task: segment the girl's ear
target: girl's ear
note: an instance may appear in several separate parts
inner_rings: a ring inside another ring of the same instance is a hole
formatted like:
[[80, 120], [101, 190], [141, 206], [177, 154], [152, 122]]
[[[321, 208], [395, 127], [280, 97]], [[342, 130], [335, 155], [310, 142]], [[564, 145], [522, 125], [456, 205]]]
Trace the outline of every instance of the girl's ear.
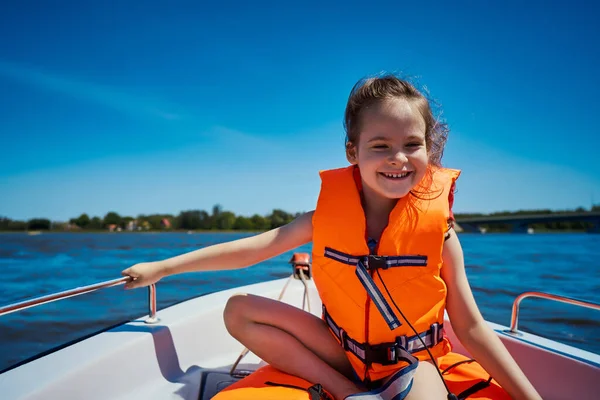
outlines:
[[358, 163], [357, 156], [357, 151], [356, 147], [352, 142], [348, 142], [346, 145], [346, 156], [349, 163], [355, 165]]

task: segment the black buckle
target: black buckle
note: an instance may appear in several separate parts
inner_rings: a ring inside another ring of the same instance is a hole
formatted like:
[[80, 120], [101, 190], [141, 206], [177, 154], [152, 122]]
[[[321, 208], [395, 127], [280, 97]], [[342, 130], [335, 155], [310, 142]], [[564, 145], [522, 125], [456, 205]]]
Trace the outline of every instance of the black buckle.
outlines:
[[400, 336], [396, 338], [396, 342], [390, 343], [384, 343], [376, 345], [365, 345], [365, 350], [366, 358], [369, 364], [373, 363], [377, 363], [385, 366], [398, 364], [400, 362], [412, 363], [411, 360], [403, 356], [402, 350], [408, 352], [402, 343], [407, 343], [407, 340], [406, 336]]
[[315, 384], [307, 389], [307, 391], [310, 395], [311, 400], [328, 399], [329, 399], [321, 384]]
[[370, 270], [382, 269], [387, 270], [389, 267], [387, 263], [387, 258], [386, 256], [374, 255], [370, 255], [368, 256], [367, 257], [367, 269]]
[[386, 366], [390, 365], [394, 365], [398, 363], [398, 353], [395, 343], [389, 343], [383, 344], [369, 346], [368, 356], [369, 355], [368, 359], [370, 364], [375, 363], [380, 364]]

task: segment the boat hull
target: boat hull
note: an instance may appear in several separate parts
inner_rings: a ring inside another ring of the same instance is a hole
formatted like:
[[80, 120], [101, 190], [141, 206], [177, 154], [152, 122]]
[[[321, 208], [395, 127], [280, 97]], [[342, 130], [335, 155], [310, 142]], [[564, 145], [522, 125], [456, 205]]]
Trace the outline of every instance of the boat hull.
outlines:
[[[32, 400], [65, 399], [184, 399], [188, 400], [208, 399], [225, 385], [236, 380], [229, 375], [229, 370], [243, 349], [242, 345], [230, 336], [224, 326], [222, 315], [226, 301], [231, 295], [241, 292], [277, 298], [288, 279], [281, 279], [228, 290], [192, 299], [159, 311], [160, 322], [154, 325], [144, 324], [144, 317], [110, 329], [7, 371], [0, 375], [0, 392], [4, 399]], [[527, 333], [511, 334], [506, 326], [489, 323], [544, 399], [593, 399], [600, 391], [600, 356]], [[292, 280], [281, 300], [301, 308], [305, 288], [299, 280]], [[308, 281], [310, 310], [313, 314], [320, 315], [321, 303], [313, 283]], [[252, 371], [265, 363], [250, 352], [236, 369]], [[454, 352], [469, 355], [454, 334], [450, 321], [444, 324]]]

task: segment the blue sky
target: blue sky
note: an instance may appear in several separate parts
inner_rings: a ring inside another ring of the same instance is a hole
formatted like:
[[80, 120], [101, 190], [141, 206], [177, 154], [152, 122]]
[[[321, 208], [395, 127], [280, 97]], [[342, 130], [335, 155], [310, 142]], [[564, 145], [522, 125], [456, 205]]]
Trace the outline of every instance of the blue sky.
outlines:
[[112, 210], [127, 215], [211, 208], [216, 203], [240, 215], [266, 214], [276, 207], [292, 212], [312, 210], [319, 191], [318, 170], [348, 165], [344, 157], [342, 119], [348, 93], [358, 78], [383, 71], [398, 72], [425, 86], [441, 104], [452, 130], [442, 163], [463, 170], [455, 200], [455, 212], [486, 212], [537, 208], [568, 209], [600, 202], [600, 180], [598, 124], [600, 77], [600, 26], [595, 19], [600, 7], [589, 2], [529, 2], [526, 6], [512, 1], [491, 7], [473, 1], [419, 5], [400, 2], [346, 2], [330, 6], [311, 1], [291, 7], [281, 2], [223, 2], [206, 5], [194, 1], [144, 2], [15, 1], [0, 8], [0, 190], [0, 215], [21, 219], [43, 216], [62, 221], [85, 212], [101, 216]]

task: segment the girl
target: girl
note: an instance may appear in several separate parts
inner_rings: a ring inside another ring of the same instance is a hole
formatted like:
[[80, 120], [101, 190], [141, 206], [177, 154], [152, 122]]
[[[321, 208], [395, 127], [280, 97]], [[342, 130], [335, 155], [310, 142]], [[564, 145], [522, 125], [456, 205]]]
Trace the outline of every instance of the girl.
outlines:
[[351, 91], [345, 112], [346, 154], [350, 167], [321, 172], [322, 185], [316, 209], [299, 217], [288, 225], [251, 237], [212, 246], [162, 261], [137, 264], [121, 272], [133, 279], [125, 287], [136, 288], [149, 285], [168, 275], [186, 272], [247, 267], [313, 241], [313, 276], [324, 306], [322, 319], [280, 302], [252, 295], [234, 295], [225, 306], [224, 319], [228, 332], [251, 351], [277, 369], [320, 384], [337, 399], [351, 399], [368, 387], [379, 386], [392, 376], [404, 375], [406, 399], [444, 399], [448, 393], [435, 365], [435, 359], [449, 352], [451, 347], [443, 334], [444, 309], [448, 312], [455, 332], [463, 345], [514, 399], [534, 399], [540, 398], [494, 332], [487, 326], [476, 305], [466, 277], [461, 245], [450, 223], [454, 183], [460, 172], [441, 168], [441, 158], [447, 135], [447, 126], [435, 119], [427, 99], [409, 83], [391, 75], [360, 80]]

